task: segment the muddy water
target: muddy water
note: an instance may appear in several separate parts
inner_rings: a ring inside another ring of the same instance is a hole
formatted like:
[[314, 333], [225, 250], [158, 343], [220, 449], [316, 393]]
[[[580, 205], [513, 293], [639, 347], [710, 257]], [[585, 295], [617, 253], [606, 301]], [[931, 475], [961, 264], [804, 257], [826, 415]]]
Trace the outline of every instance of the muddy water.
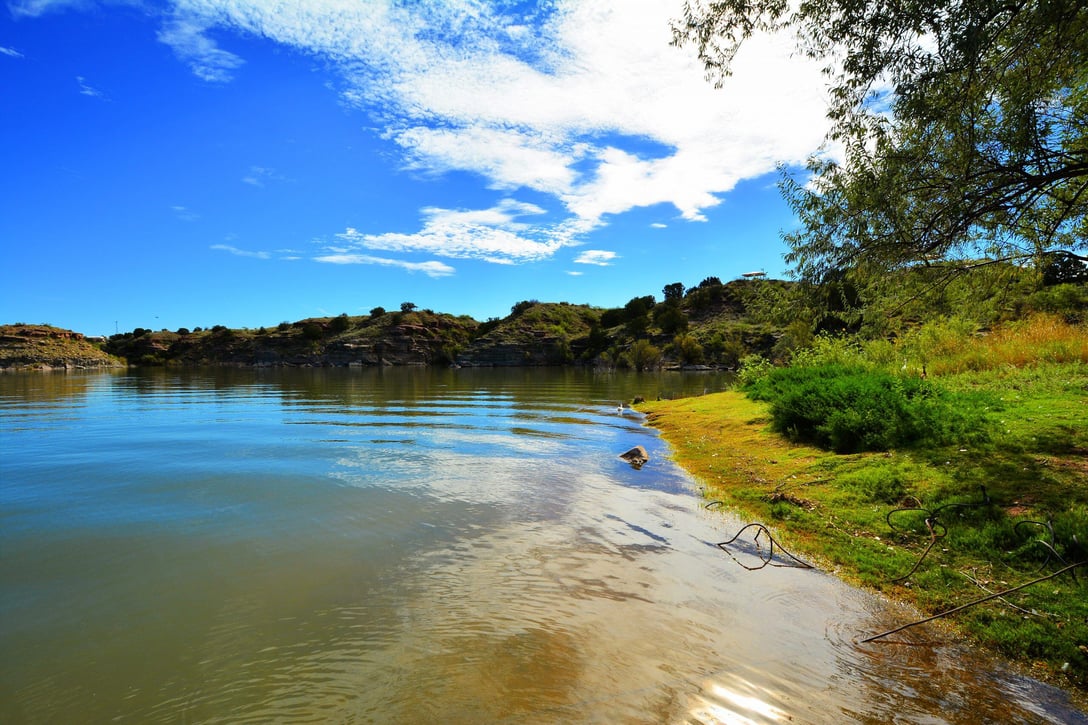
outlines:
[[[909, 621], [916, 616], [813, 570], [785, 567], [747, 571], [737, 563], [760, 563], [750, 539], [731, 558], [716, 547], [745, 523], [702, 507], [693, 482], [668, 462], [662, 442], [616, 402], [638, 395], [698, 394], [725, 385], [719, 377], [600, 375], [573, 371], [355, 370], [0, 376], [0, 722], [703, 723], [871, 723], [1088, 722], [1058, 691], [1009, 673], [934, 629], [917, 628], [897, 637], [912, 644], [858, 644], [862, 637]], [[616, 456], [636, 444], [648, 448], [652, 460], [637, 471]]]

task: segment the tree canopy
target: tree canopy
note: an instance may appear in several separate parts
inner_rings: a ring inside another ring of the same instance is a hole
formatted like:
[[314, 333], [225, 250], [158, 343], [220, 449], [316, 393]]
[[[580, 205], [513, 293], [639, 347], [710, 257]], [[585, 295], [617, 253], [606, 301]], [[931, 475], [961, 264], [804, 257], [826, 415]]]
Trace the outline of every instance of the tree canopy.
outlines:
[[723, 79], [743, 41], [757, 32], [792, 32], [802, 53], [823, 63], [829, 82], [828, 114], [833, 124], [826, 153], [812, 159], [804, 176], [784, 175], [783, 192], [804, 225], [786, 238], [792, 249], [787, 258], [801, 277], [818, 282], [847, 270], [861, 278], [875, 278], [891, 269], [926, 266], [939, 268], [935, 280], [999, 262], [1042, 269], [1060, 259], [1082, 269], [1088, 258], [1088, 10], [1083, 0], [808, 0], [797, 4], [784, 0], [691, 0], [673, 27], [675, 44], [696, 46], [710, 76]]

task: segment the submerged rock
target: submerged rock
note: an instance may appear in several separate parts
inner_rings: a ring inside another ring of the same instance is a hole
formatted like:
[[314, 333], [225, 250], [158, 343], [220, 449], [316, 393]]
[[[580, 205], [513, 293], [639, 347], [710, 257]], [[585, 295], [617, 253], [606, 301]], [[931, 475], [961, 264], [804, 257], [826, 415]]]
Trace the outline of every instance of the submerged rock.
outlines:
[[649, 461], [649, 455], [645, 448], [639, 445], [619, 455], [619, 457], [624, 460], [637, 469], [642, 467], [645, 463]]

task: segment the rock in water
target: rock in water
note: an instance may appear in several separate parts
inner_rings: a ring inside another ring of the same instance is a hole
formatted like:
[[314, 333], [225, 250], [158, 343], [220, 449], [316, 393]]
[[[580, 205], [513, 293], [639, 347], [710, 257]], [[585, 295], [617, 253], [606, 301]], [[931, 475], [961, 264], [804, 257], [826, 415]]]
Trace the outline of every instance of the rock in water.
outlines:
[[649, 455], [645, 448], [639, 445], [619, 455], [619, 457], [627, 462], [637, 469], [649, 461]]

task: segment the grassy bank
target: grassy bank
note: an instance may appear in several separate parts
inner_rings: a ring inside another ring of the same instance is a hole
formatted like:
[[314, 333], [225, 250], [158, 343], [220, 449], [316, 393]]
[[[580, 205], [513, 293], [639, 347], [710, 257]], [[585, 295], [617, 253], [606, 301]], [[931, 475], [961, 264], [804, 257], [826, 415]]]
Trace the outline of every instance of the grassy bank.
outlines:
[[[672, 446], [674, 458], [704, 485], [707, 499], [722, 500], [748, 520], [765, 523], [792, 551], [812, 557], [848, 580], [915, 604], [926, 614], [934, 614], [1034, 580], [1088, 558], [1088, 331], [1044, 318], [984, 335], [963, 331], [930, 329], [927, 341], [918, 337], [877, 345], [826, 341], [795, 361], [795, 367], [847, 364], [856, 369], [918, 377], [927, 369], [928, 397], [948, 402], [953, 410], [970, 400], [976, 425], [969, 431], [952, 425], [945, 432], [953, 439], [922, 438], [901, 448], [843, 453], [801, 442], [796, 427], [782, 427], [778, 400], [754, 400], [740, 390], [688, 399], [644, 404], [649, 420]], [[1083, 704], [1088, 694], [1088, 570], [1087, 566], [965, 610], [951, 618], [970, 637], [1031, 669], [1032, 674], [1072, 690]]]

